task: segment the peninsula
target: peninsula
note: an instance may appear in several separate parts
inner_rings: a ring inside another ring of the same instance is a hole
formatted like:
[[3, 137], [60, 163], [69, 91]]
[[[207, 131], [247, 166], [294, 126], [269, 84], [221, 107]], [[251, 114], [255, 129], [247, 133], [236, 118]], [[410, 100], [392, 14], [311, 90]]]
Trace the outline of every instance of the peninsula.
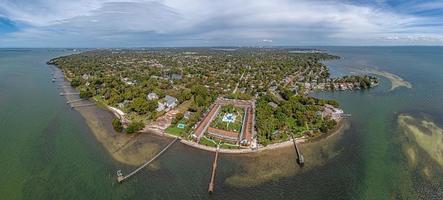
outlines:
[[214, 150], [217, 145], [226, 153], [252, 152], [271, 144], [286, 142], [291, 138], [306, 139], [321, 135], [335, 129], [343, 116], [343, 112], [336, 101], [320, 99], [309, 96], [309, 92], [318, 91], [349, 90], [358, 90], [369, 89], [379, 84], [377, 78], [368, 75], [331, 78], [328, 69], [321, 61], [340, 58], [321, 51], [285, 48], [153, 48], [151, 49], [116, 49], [92, 50], [53, 59], [47, 63], [59, 66], [69, 83], [78, 90], [81, 98], [92, 99], [108, 108], [116, 116], [112, 123], [115, 130], [124, 134], [131, 134], [137, 132], [151, 132], [156, 134], [183, 138], [184, 143], [207, 150]]

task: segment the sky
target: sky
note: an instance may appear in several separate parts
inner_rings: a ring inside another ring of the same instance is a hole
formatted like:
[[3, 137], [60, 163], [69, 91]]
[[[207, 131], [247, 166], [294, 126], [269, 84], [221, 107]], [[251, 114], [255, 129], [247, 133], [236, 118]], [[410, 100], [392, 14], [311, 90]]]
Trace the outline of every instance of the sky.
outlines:
[[152, 47], [175, 46], [329, 46], [416, 45], [443, 45], [443, 0], [315, 0], [0, 0], [0, 47]]

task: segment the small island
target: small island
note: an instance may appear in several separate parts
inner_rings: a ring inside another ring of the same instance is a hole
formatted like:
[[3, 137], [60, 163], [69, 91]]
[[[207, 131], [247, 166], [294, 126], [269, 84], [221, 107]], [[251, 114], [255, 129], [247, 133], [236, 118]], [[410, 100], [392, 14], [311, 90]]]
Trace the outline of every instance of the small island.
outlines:
[[334, 130], [342, 119], [344, 112], [336, 101], [314, 98], [308, 94], [317, 91], [352, 90], [363, 90], [378, 86], [378, 78], [366, 75], [358, 76], [331, 77], [328, 69], [321, 61], [340, 58], [318, 50], [282, 48], [235, 48], [231, 49], [209, 48], [154, 48], [150, 49], [118, 49], [92, 50], [53, 59], [47, 63], [55, 65], [62, 70], [65, 77], [79, 92], [81, 98], [93, 100], [104, 106], [116, 116], [112, 123], [115, 130], [124, 134], [132, 134], [138, 132], [149, 132], [167, 136], [183, 138], [182, 142], [206, 150], [214, 150], [217, 146], [226, 153], [251, 152], [277, 144], [291, 141], [292, 137], [304, 140], [316, 137]]

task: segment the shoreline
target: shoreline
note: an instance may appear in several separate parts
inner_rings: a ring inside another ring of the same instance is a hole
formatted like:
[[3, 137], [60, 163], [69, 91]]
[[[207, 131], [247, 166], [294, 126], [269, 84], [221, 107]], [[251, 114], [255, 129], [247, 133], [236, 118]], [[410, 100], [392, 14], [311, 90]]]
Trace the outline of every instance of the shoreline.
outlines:
[[[289, 139], [289, 140], [277, 143], [272, 144], [259, 148], [255, 150], [249, 148], [247, 149], [225, 149], [219, 148], [219, 153], [230, 154], [246, 154], [259, 153], [265, 151], [275, 150], [285, 148], [289, 146], [293, 146], [293, 139]], [[314, 138], [295, 138], [295, 142], [298, 144], [305, 144], [314, 143], [324, 139], [326, 139], [339, 133], [345, 130], [348, 126], [349, 122], [345, 119], [342, 119], [337, 123], [337, 127], [325, 134]], [[217, 148], [199, 144], [195, 142], [187, 140], [182, 139], [180, 142], [190, 147], [202, 150], [212, 152], [216, 152]], [[167, 133], [163, 133], [164, 136], [170, 137], [174, 138], [179, 136], [174, 136]]]
[[[216, 152], [217, 148], [204, 145], [173, 135], [167, 133], [159, 127], [149, 127], [150, 124], [147, 124], [144, 129], [138, 133], [130, 135], [116, 132], [113, 130], [111, 125], [112, 117], [120, 118], [119, 114], [112, 110], [107, 106], [101, 108], [97, 105], [81, 108], [75, 108], [82, 116], [94, 135], [98, 142], [102, 144], [109, 154], [116, 160], [122, 163], [130, 165], [139, 165], [143, 163], [149, 155], [154, 155], [154, 153], [160, 149], [160, 138], [166, 139], [181, 138], [180, 143], [189, 147], [198, 149], [209, 152]], [[285, 148], [293, 145], [293, 139], [288, 139], [290, 140], [272, 144], [256, 149], [219, 149], [219, 153], [230, 154], [251, 154], [260, 153], [264, 151], [270, 151]], [[297, 138], [295, 139], [298, 144], [312, 143], [340, 132], [343, 130], [346, 120], [341, 118], [336, 128], [323, 135], [313, 138]], [[157, 136], [152, 143], [144, 143], [139, 139], [142, 135], [147, 136], [155, 135]], [[54, 68], [54, 76], [56, 72], [64, 77], [64, 82], [70, 84], [62, 70], [55, 65], [48, 65]], [[64, 92], [77, 91], [76, 88], [69, 87], [60, 89]], [[100, 112], [107, 112], [110, 116], [100, 118]], [[92, 98], [84, 101], [95, 103], [99, 103]], [[71, 96], [65, 96], [65, 100], [72, 100]], [[174, 109], [168, 112], [175, 112]]]
[[[121, 163], [134, 166], [142, 164], [148, 159], [155, 155], [160, 149], [163, 144], [168, 142], [163, 137], [151, 138], [153, 137], [140, 133], [130, 134], [119, 133], [114, 130], [111, 123], [115, 115], [109, 108], [100, 106], [96, 104], [96, 105], [85, 107], [71, 108], [77, 111], [81, 115], [97, 142], [101, 144], [108, 154], [115, 160]], [[52, 69], [54, 76], [63, 77], [63, 81], [56, 82], [56, 85], [70, 86], [68, 87], [60, 87], [59, 92], [76, 92], [77, 90], [69, 85], [70, 83], [66, 78], [61, 69], [53, 65], [49, 65]], [[81, 102], [98, 103], [92, 99], [88, 99], [77, 103], [67, 104], [70, 105], [78, 105], [83, 103]], [[63, 97], [67, 101], [78, 99], [80, 98], [77, 96], [73, 96], [67, 95]]]

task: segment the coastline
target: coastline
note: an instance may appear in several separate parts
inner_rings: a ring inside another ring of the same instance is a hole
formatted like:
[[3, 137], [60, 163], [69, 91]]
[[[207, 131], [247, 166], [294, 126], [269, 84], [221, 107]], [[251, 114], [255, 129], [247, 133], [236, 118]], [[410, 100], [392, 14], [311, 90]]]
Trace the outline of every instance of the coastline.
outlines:
[[[130, 135], [115, 132], [111, 124], [113, 117], [122, 117], [108, 106], [101, 108], [96, 105], [88, 107], [74, 108], [82, 115], [98, 142], [102, 144], [103, 146], [114, 159], [122, 163], [129, 165], [140, 165], [147, 159], [155, 155], [163, 145], [158, 143], [165, 143], [170, 139], [178, 137], [165, 132], [167, 126], [163, 127], [146, 125], [144, 129], [138, 133]], [[293, 145], [293, 138], [289, 140], [272, 144], [256, 149], [219, 149], [219, 153], [230, 154], [253, 154], [268, 151], [277, 150], [289, 147]], [[327, 138], [340, 132], [345, 128], [346, 119], [340, 119], [335, 129], [315, 138], [296, 138], [297, 144], [313, 143], [323, 138]], [[203, 145], [179, 137], [181, 142], [183, 144], [190, 147], [210, 152], [216, 152], [217, 148]], [[63, 75], [65, 83], [70, 83], [61, 69], [54, 65], [48, 65], [54, 68], [54, 76], [59, 75]], [[76, 92], [77, 90], [72, 87], [60, 88], [65, 92]], [[75, 99], [73, 96], [64, 96], [69, 101]], [[92, 103], [99, 103], [92, 100], [83, 100]], [[178, 111], [174, 109], [170, 111], [172, 114]], [[153, 140], [152, 135], [157, 135]]]
[[[124, 164], [136, 166], [144, 163], [148, 159], [155, 155], [160, 149], [163, 144], [167, 144], [168, 140], [163, 137], [158, 137], [154, 138], [150, 136], [140, 133], [132, 134], [130, 135], [116, 132], [112, 126], [112, 120], [115, 116], [112, 111], [106, 108], [102, 108], [97, 105], [84, 107], [72, 108], [79, 112], [83, 118], [96, 139], [106, 150], [112, 158]], [[65, 77], [62, 71], [56, 66], [49, 65], [53, 70], [54, 76], [59, 77]], [[70, 87], [60, 87], [59, 90], [66, 93], [73, 92], [77, 92], [75, 88], [68, 86]], [[72, 105], [79, 105], [84, 104], [98, 103], [92, 100], [85, 100], [71, 104]], [[64, 95], [65, 98], [68, 102], [79, 98], [77, 97], [78, 96]], [[63, 80], [56, 83], [66, 86], [70, 83], [64, 78]]]
[[[247, 149], [224, 149], [220, 148], [218, 153], [231, 154], [242, 154], [259, 153], [265, 151], [269, 151], [276, 150], [288, 147], [293, 146], [293, 139], [289, 139], [289, 140], [277, 143], [272, 144], [259, 148], [255, 150], [249, 148]], [[295, 138], [296, 144], [303, 144], [314, 143], [320, 140], [328, 138], [346, 130], [349, 126], [349, 122], [345, 119], [341, 119], [337, 124], [336, 128], [335, 128], [327, 133], [317, 137], [313, 138]], [[191, 147], [206, 151], [212, 152], [216, 152], [217, 148], [203, 145], [190, 141], [182, 139], [180, 142]], [[162, 134], [171, 137], [176, 137], [178, 136], [173, 136], [166, 133]]]

